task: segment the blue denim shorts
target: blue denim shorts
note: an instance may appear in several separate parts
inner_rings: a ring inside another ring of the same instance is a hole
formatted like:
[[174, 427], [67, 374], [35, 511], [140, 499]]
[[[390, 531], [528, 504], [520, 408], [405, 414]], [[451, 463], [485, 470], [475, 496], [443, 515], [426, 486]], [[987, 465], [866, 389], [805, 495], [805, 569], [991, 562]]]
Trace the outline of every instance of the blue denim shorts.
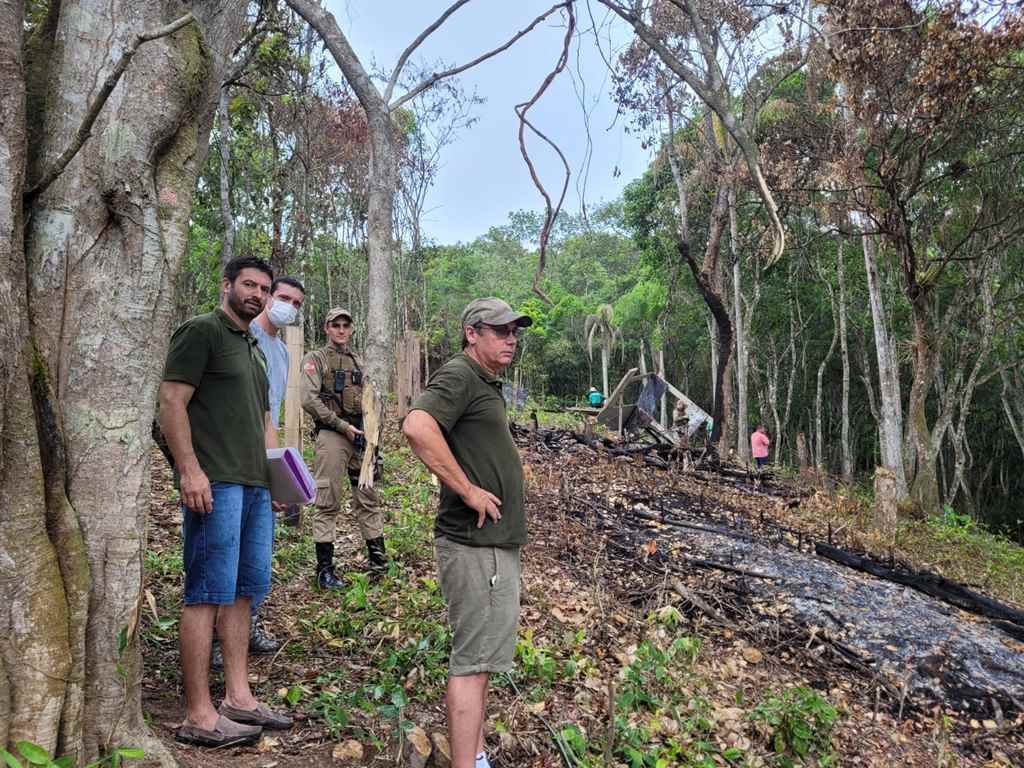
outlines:
[[268, 488], [215, 482], [212, 487], [213, 511], [205, 515], [195, 513], [183, 506], [183, 556], [185, 575], [184, 601], [186, 605], [199, 604], [231, 605], [240, 597], [249, 597], [254, 605], [259, 605], [269, 592], [271, 580], [271, 564], [275, 522]]

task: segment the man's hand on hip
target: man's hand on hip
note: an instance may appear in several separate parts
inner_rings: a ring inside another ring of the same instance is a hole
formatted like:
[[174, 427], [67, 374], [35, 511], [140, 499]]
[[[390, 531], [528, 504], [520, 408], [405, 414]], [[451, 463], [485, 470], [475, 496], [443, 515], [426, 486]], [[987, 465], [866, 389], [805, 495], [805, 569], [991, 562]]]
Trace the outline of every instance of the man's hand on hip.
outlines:
[[477, 529], [482, 527], [486, 517], [490, 517], [493, 522], [497, 523], [501, 518], [500, 508], [501, 500], [494, 494], [476, 485], [470, 485], [469, 489], [462, 497], [463, 501], [471, 508], [478, 512], [478, 518]]
[[183, 473], [180, 478], [180, 489], [182, 501], [187, 508], [198, 514], [207, 514], [213, 511], [212, 491], [207, 475], [200, 469], [191, 472]]

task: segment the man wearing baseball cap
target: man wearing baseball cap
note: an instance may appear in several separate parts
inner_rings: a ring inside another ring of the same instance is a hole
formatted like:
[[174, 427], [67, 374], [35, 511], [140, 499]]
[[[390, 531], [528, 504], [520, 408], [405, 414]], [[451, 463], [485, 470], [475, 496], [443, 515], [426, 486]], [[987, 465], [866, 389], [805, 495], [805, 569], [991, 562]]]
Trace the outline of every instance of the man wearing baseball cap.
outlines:
[[352, 490], [353, 500], [352, 507], [367, 547], [369, 567], [375, 573], [382, 573], [387, 566], [383, 533], [384, 517], [376, 490], [359, 488], [358, 483], [364, 446], [362, 403], [363, 374], [357, 359], [349, 347], [354, 321], [348, 310], [334, 307], [327, 312], [324, 327], [328, 341], [324, 347], [306, 355], [302, 363], [301, 393], [302, 407], [312, 417], [316, 431], [314, 472], [317, 490], [313, 520], [313, 536], [317, 558], [316, 583], [320, 589], [335, 589], [344, 586], [333, 570], [334, 545], [343, 489], [343, 474], [347, 474]]
[[499, 374], [512, 362], [521, 330], [533, 324], [531, 317], [517, 312], [499, 298], [476, 299], [466, 307], [461, 317], [462, 351], [437, 370], [403, 422], [403, 431], [414, 453], [443, 482], [435, 525], [435, 547], [440, 584], [448, 607], [452, 634], [447, 701], [452, 768], [488, 768], [482, 733], [489, 675], [512, 670], [519, 612], [520, 547], [527, 542], [522, 463], [510, 432]]

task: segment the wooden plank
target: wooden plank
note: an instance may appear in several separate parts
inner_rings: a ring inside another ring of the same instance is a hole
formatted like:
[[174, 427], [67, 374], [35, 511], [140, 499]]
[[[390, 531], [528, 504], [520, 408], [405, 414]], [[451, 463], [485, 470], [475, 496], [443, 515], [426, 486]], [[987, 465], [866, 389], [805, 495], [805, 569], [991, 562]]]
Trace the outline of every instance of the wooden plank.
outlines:
[[384, 402], [372, 381], [364, 380], [362, 403], [363, 413], [363, 429], [366, 440], [366, 447], [364, 451], [358, 485], [362, 489], [373, 489], [375, 479], [375, 461], [378, 449], [381, 443], [384, 420]]
[[421, 383], [420, 366], [421, 358], [419, 338], [415, 331], [408, 330], [396, 343], [396, 391], [398, 418], [403, 419], [410, 409], [412, 401], [417, 397], [421, 390]]
[[638, 368], [632, 368], [625, 374], [610, 396], [606, 399], [603, 410], [617, 404], [624, 392], [625, 388], [637, 378], [640, 378], [637, 374]]
[[301, 442], [303, 415], [300, 390], [301, 362], [304, 355], [304, 342], [303, 331], [300, 326], [285, 326], [285, 342], [288, 350], [289, 362], [285, 402], [285, 424], [284, 447], [293, 447], [302, 450]]

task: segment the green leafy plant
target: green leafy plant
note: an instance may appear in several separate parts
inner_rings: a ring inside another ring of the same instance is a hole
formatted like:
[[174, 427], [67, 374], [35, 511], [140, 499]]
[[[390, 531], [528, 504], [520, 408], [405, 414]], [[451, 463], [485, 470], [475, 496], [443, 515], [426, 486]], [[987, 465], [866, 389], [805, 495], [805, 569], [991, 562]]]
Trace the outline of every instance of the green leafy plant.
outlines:
[[538, 686], [537, 695], [542, 695], [558, 677], [558, 665], [550, 649], [534, 645], [534, 634], [532, 629], [527, 629], [517, 641], [515, 655], [525, 678]]
[[781, 695], [771, 695], [755, 708], [748, 716], [751, 720], [762, 724], [766, 729], [769, 743], [776, 754], [778, 763], [786, 768], [802, 764], [813, 758], [821, 766], [833, 765], [835, 760], [831, 745], [832, 733], [838, 717], [838, 711], [815, 691], [804, 686], [785, 690]]
[[[8, 768], [29, 768], [29, 766], [38, 766], [42, 768], [72, 768], [75, 764], [74, 757], [68, 756], [52, 759], [46, 749], [30, 741], [23, 740], [16, 742], [15, 747], [20, 759], [5, 749], [0, 748], [0, 758]], [[100, 768], [108, 765], [112, 768], [119, 768], [125, 760], [142, 759], [145, 755], [144, 750], [136, 748], [126, 748], [118, 747], [111, 750], [108, 754], [96, 761], [89, 764], [84, 768]]]

